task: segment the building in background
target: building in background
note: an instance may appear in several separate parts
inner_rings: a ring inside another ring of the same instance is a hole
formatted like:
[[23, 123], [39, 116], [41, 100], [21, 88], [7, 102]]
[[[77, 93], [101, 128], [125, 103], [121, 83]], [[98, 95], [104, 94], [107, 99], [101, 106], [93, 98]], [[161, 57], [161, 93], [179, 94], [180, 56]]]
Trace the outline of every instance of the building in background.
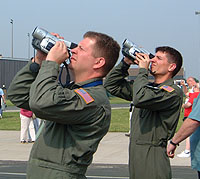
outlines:
[[[30, 59], [16, 58], [10, 58], [2, 57], [2, 55], [0, 55], [0, 87], [2, 88], [4, 84], [7, 90], [12, 80], [18, 71], [26, 65]], [[130, 67], [129, 72], [128, 80], [134, 80], [137, 76], [138, 72], [138, 68], [131, 68]], [[181, 68], [181, 69], [178, 73], [174, 78], [176, 80], [180, 80], [185, 78], [184, 73], [184, 68]], [[63, 70], [62, 78], [61, 78], [63, 82], [66, 81], [66, 70]], [[152, 80], [153, 82], [153, 76], [151, 75], [149, 75], [149, 80]]]
[[[137, 68], [129, 68], [128, 72], [129, 72], [128, 80], [133, 81], [131, 80], [135, 80], [135, 78], [136, 78], [139, 71], [139, 69]], [[179, 72], [178, 72], [174, 78], [174, 80], [181, 80], [185, 78], [184, 69], [185, 68], [181, 68]], [[148, 77], [150, 81], [152, 80], [153, 81], [154, 80], [152, 75], [150, 73], [149, 77]]]
[[8, 89], [9, 86], [13, 78], [19, 70], [25, 66], [28, 62], [29, 59], [7, 58], [1, 56], [0, 59], [0, 87], [2, 88], [4, 84], [7, 89]]

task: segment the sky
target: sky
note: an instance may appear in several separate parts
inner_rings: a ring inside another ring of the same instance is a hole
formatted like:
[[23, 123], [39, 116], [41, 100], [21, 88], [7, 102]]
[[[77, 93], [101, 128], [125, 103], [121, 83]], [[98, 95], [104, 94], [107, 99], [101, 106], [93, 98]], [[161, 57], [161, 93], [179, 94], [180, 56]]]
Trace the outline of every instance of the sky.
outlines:
[[[45, 29], [50, 32], [57, 32], [67, 40], [77, 43], [82, 39], [84, 33], [88, 31], [95, 31], [105, 33], [113, 37], [121, 46], [124, 40], [127, 39], [141, 46], [149, 52], [154, 53], [156, 47], [161, 46], [170, 46], [180, 51], [183, 57], [185, 72], [185, 78], [192, 76], [200, 80], [200, 15], [195, 15], [195, 11], [200, 11], [200, 0], [137, 0], [139, 1], [131, 0], [70, 0], [36, 0], [32, 1], [24, 0], [2, 0], [1, 4], [0, 27], [0, 53], [5, 57], [11, 57], [12, 53], [12, 38], [13, 40], [13, 56], [16, 58], [28, 58], [33, 56], [33, 49], [31, 43], [33, 30], [38, 26]], [[118, 63], [123, 56], [121, 54]], [[12, 27], [13, 29], [13, 39], [12, 36]], [[13, 18], [13, 24], [10, 23]], [[29, 32], [30, 37], [27, 36]]]

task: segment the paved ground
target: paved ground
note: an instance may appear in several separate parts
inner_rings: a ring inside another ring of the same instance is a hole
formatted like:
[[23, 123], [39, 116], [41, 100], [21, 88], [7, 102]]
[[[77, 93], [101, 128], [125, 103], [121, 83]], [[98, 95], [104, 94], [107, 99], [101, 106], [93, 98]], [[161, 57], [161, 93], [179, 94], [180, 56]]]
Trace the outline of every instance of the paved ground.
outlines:
[[[86, 175], [88, 179], [128, 179], [129, 177], [128, 169], [128, 165], [122, 164], [94, 164], [90, 165], [87, 171]], [[0, 179], [25, 179], [26, 177], [26, 170], [27, 162], [21, 161], [0, 161]], [[172, 166], [172, 174], [173, 178], [171, 179], [196, 179], [197, 175], [190, 167]]]
[[[128, 153], [129, 137], [125, 137], [125, 133], [108, 133], [101, 142], [97, 151], [94, 157], [93, 164], [89, 167], [88, 172], [88, 178], [95, 178], [95, 173], [98, 174], [98, 178], [106, 178], [99, 175], [106, 175], [106, 171], [108, 176], [112, 175], [111, 178], [118, 178], [113, 176], [114, 172], [120, 179], [120, 173], [122, 174], [121, 179], [128, 179]], [[25, 166], [28, 159], [32, 144], [23, 144], [19, 143], [19, 138], [20, 134], [19, 131], [6, 131], [0, 130], [0, 176], [5, 173], [5, 166], [7, 166], [16, 163], [18, 163], [13, 166], [21, 166], [17, 164], [22, 164], [23, 173], [18, 177], [25, 178]], [[196, 172], [190, 168], [190, 158], [180, 158], [176, 157], [171, 160], [171, 164], [173, 173], [173, 179], [180, 179], [180, 175], [182, 179], [189, 179], [196, 178]], [[177, 153], [181, 152], [185, 146], [184, 142], [180, 144], [177, 150]], [[1, 164], [3, 167], [4, 171], [2, 171]], [[17, 170], [13, 167], [13, 171]]]
[[[115, 164], [128, 164], [128, 152], [129, 138], [124, 135], [126, 133], [116, 133], [112, 132], [114, 133], [108, 133], [103, 139], [99, 145], [99, 147], [97, 151], [94, 156], [93, 163]], [[0, 130], [0, 160], [6, 160], [23, 161], [27, 161], [32, 145], [33, 144], [21, 144], [19, 141], [20, 136], [20, 132], [18, 131], [6, 131]], [[175, 157], [175, 158], [171, 160], [171, 165], [174, 166], [190, 166], [190, 158], [181, 158]], [[181, 152], [184, 148], [185, 147], [185, 143], [183, 141], [177, 149], [176, 153], [177, 153]]]
[[[94, 156], [93, 163], [88, 169], [87, 175], [88, 179], [95, 179], [99, 178], [104, 179], [116, 179], [114, 178], [123, 179], [128, 179], [128, 153], [129, 137], [125, 137], [125, 133], [108, 133], [103, 139], [99, 145], [98, 149]], [[23, 144], [19, 143], [20, 133], [19, 131], [6, 131], [0, 130], [0, 179], [7, 179], [16, 178], [25, 179], [26, 173], [25, 175], [26, 165], [32, 145], [33, 144]], [[193, 179], [197, 178], [196, 171], [192, 170], [190, 166], [191, 165], [190, 158], [179, 158], [175, 155], [175, 158], [170, 160], [172, 168], [173, 179]], [[185, 142], [182, 142], [175, 152], [177, 154], [183, 151], [185, 146]], [[15, 107], [11, 107], [6, 110], [13, 111], [17, 111], [20, 109]], [[118, 105], [113, 107], [118, 108]], [[123, 106], [127, 107], [128, 105]]]

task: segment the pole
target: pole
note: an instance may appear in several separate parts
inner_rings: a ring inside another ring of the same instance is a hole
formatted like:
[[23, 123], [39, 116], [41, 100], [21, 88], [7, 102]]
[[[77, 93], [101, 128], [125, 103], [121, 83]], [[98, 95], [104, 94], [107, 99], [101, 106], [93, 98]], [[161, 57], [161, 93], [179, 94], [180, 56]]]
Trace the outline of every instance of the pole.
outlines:
[[12, 18], [10, 22], [11, 24], [12, 29], [11, 32], [11, 56], [13, 59], [13, 23], [14, 23]]
[[28, 35], [28, 59], [30, 59], [30, 33], [26, 34]]
[[200, 11], [195, 11], [195, 15], [200, 15]]

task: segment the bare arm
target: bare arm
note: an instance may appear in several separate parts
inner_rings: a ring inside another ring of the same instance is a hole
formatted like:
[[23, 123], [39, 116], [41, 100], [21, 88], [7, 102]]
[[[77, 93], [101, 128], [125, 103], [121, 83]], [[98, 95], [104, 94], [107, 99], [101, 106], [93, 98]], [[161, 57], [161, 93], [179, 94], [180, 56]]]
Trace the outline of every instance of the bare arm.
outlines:
[[192, 106], [193, 105], [189, 102], [187, 102], [187, 103], [182, 105], [182, 108], [188, 108]]
[[[173, 143], [177, 144], [181, 142], [191, 135], [200, 125], [200, 122], [189, 118], [187, 118], [183, 123], [181, 127], [174, 137], [172, 139]], [[175, 145], [169, 144], [167, 148], [167, 155], [171, 158], [175, 157], [174, 156], [175, 151], [176, 147]]]
[[2, 95], [2, 98], [5, 105], [6, 103], [6, 101], [4, 95]]
[[188, 91], [186, 84], [185, 86], [185, 81], [183, 80], [182, 79], [180, 84], [182, 85], [184, 94], [185, 94], [185, 96]]

